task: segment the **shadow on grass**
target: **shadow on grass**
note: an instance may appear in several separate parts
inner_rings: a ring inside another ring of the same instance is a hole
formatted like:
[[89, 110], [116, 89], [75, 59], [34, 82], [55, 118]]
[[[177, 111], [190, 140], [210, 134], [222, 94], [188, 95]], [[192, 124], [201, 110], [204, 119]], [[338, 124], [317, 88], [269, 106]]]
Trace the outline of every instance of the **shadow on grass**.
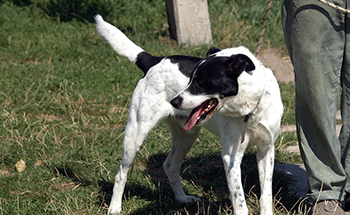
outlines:
[[74, 19], [84, 22], [90, 22], [90, 23], [94, 22], [94, 16], [97, 14], [101, 14], [102, 16], [106, 16], [113, 10], [110, 6], [102, 1], [98, 1], [70, 0], [66, 0], [56, 1], [52, 0], [47, 3], [39, 5], [49, 16], [59, 18], [59, 20], [64, 22], [71, 21]]
[[100, 205], [109, 205], [111, 198], [113, 190], [113, 183], [105, 180], [101, 180], [95, 181], [82, 178], [78, 176], [72, 168], [66, 165], [65, 166], [55, 167], [55, 171], [60, 175], [68, 178], [73, 182], [76, 184], [80, 184], [82, 186], [89, 186], [93, 184], [97, 184], [100, 189], [101, 194], [98, 203]]
[[[202, 155], [195, 157], [188, 158], [183, 164], [182, 175], [185, 184], [184, 189], [186, 193], [190, 194], [194, 193], [203, 200], [199, 203], [194, 203], [189, 205], [185, 205], [177, 203], [162, 167], [162, 163], [166, 158], [167, 154], [156, 154], [149, 159], [144, 173], [150, 176], [152, 183], [156, 186], [156, 191], [148, 186], [143, 186], [139, 184], [133, 183], [130, 177], [125, 189], [123, 198], [129, 199], [136, 198], [145, 200], [149, 203], [144, 206], [138, 206], [138, 208], [127, 214], [166, 214], [173, 212], [183, 214], [217, 214], [219, 210], [225, 214], [232, 214], [232, 208], [227, 186], [225, 174], [220, 155], [212, 155], [208, 156]], [[255, 153], [247, 153], [244, 157], [241, 165], [242, 173], [242, 179], [247, 201], [258, 208], [260, 191]], [[289, 190], [286, 185], [290, 183], [291, 177], [275, 170], [273, 181], [273, 193], [275, 201], [275, 207], [278, 209], [283, 209], [290, 212], [297, 208], [298, 197]], [[111, 199], [113, 188], [113, 182], [102, 180], [96, 182], [80, 178], [68, 166], [55, 168], [58, 173], [83, 186], [89, 186], [97, 183], [100, 189], [100, 195], [99, 205], [108, 205]]]
[[[13, 0], [13, 4], [20, 6], [25, 6], [34, 5], [42, 10], [51, 17], [56, 18], [64, 22], [72, 21], [74, 19], [83, 22], [87, 22], [94, 23], [94, 17], [97, 13], [104, 17], [108, 16], [113, 9], [111, 6], [110, 2], [95, 0], [85, 1], [87, 0], [59, 0], [61, 1], [53, 0], [43, 1], [21, 0]], [[0, 4], [2, 1], [0, 0]]]
[[[13, 2], [15, 5], [22, 6], [27, 6], [32, 4], [30, 0], [13, 0]], [[0, 2], [1, 4], [1, 0]]]

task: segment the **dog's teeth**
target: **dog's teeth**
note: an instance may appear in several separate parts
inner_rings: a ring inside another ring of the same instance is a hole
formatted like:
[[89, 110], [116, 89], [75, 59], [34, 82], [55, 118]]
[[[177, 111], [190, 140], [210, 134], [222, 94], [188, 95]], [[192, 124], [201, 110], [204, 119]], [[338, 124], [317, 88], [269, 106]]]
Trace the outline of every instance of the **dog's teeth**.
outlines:
[[201, 118], [199, 117], [196, 119], [199, 120]]

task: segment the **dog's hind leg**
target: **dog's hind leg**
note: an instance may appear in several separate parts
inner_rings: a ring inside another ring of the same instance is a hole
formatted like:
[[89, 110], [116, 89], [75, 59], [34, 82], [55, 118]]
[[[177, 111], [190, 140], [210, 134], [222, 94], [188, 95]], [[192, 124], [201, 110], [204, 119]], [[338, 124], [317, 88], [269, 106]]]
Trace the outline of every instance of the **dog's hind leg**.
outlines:
[[124, 146], [122, 160], [117, 174], [115, 177], [115, 182], [113, 190], [113, 193], [108, 212], [113, 214], [121, 212], [122, 197], [127, 179], [127, 174], [130, 167], [135, 158], [143, 143], [147, 138], [148, 134], [164, 116], [165, 112], [161, 102], [153, 101], [150, 97], [144, 96], [139, 96], [142, 89], [142, 88], [135, 89], [134, 94], [131, 101], [128, 118], [123, 145]]
[[184, 157], [190, 149], [198, 136], [200, 131], [200, 127], [195, 127], [187, 133], [184, 130], [178, 121], [173, 119], [167, 119], [166, 122], [168, 126], [172, 136], [171, 137], [172, 144], [171, 149], [163, 165], [163, 167], [175, 195], [176, 200], [182, 203], [190, 203], [201, 200], [199, 198], [192, 196], [186, 195], [183, 189], [181, 184], [180, 173], [181, 165], [183, 161]]

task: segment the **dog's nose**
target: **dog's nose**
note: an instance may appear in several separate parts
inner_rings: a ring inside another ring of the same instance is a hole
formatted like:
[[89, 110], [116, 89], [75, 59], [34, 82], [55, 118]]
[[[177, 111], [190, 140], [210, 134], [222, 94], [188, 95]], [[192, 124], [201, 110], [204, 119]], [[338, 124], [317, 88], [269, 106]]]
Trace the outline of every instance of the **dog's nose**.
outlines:
[[170, 102], [173, 107], [178, 109], [180, 106], [183, 100], [183, 98], [179, 96], [178, 96], [174, 98], [170, 101]]

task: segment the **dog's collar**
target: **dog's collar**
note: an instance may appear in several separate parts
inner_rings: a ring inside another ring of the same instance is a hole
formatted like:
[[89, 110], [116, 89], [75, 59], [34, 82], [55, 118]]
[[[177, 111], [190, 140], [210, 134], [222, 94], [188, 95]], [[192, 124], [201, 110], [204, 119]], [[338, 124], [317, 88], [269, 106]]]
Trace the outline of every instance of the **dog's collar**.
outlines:
[[248, 121], [249, 119], [255, 111], [257, 109], [262, 97], [265, 94], [262, 94], [262, 95], [259, 99], [254, 109], [248, 114], [244, 117], [244, 119], [241, 132], [241, 145], [244, 142], [245, 138], [245, 134], [247, 126]]

